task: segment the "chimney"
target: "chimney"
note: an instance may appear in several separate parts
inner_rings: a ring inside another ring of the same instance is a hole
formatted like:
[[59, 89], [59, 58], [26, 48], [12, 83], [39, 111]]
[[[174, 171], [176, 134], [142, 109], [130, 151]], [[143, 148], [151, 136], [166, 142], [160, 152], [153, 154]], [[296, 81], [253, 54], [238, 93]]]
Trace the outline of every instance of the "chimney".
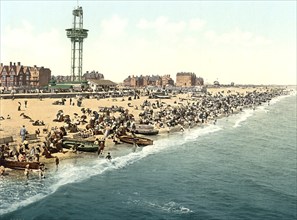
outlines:
[[20, 66], [21, 64], [21, 62], [17, 62], [17, 65]]
[[14, 61], [14, 66], [16, 66], [16, 63]]
[[12, 66], [12, 62], [10, 62], [10, 66]]

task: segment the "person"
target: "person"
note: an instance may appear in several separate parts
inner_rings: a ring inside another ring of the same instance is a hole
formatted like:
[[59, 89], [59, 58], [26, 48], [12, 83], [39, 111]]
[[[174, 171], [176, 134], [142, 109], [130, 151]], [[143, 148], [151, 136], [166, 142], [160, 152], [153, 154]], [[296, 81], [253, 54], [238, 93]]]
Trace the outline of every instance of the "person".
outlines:
[[110, 154], [110, 152], [108, 152], [108, 156], [107, 154], [106, 159], [111, 160], [112, 158]]
[[5, 174], [5, 170], [4, 166], [0, 166], [0, 176], [4, 176], [6, 173]]
[[56, 169], [58, 169], [59, 163], [59, 159], [56, 155], [55, 159]]
[[44, 176], [45, 171], [45, 167], [43, 163], [40, 163], [39, 168], [39, 177], [40, 179], [45, 178], [45, 174]]
[[25, 169], [24, 174], [28, 180], [30, 171], [29, 168], [29, 164], [27, 164]]
[[29, 158], [29, 160], [33, 161], [31, 160], [34, 160], [35, 154], [36, 156], [36, 151], [34, 146], [33, 145], [30, 151]]
[[21, 162], [26, 162], [26, 154], [24, 153], [20, 153], [18, 157], [18, 161]]
[[99, 145], [99, 139], [97, 137], [94, 142], [94, 145]]
[[117, 133], [113, 136], [113, 140], [114, 144], [119, 144], [120, 143], [119, 138]]
[[8, 113], [7, 118], [7, 119], [11, 119], [10, 115]]
[[35, 130], [36, 137], [39, 137], [40, 133], [40, 129], [38, 128], [39, 129]]
[[134, 120], [131, 124], [131, 130], [132, 136], [135, 136], [136, 126]]
[[133, 147], [133, 152], [135, 152], [138, 147], [139, 147], [137, 143], [136, 142], [136, 138], [133, 138], [133, 145], [134, 149]]
[[27, 108], [27, 105], [28, 101], [26, 99], [24, 102], [25, 108]]
[[25, 125], [23, 125], [20, 131], [20, 135], [22, 139], [22, 142], [24, 142], [26, 136], [27, 130], [26, 131]]
[[101, 155], [104, 149], [105, 145], [105, 141], [104, 140], [100, 140], [99, 142], [98, 151], [98, 155]]
[[26, 139], [26, 137], [23, 142], [23, 144], [26, 152], [27, 151], [29, 150], [29, 143]]
[[18, 104], [18, 111], [21, 111], [21, 102], [18, 102], [19, 106]]

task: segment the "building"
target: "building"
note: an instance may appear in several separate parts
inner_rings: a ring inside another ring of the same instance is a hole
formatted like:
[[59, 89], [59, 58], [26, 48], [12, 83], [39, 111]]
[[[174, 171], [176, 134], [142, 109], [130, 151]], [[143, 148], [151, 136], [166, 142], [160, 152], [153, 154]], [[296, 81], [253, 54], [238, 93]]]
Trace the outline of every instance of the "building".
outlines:
[[48, 85], [49, 82], [51, 77], [51, 70], [47, 68], [34, 66], [34, 67], [27, 66], [23, 66], [20, 62], [14, 63], [10, 62], [10, 64], [8, 65], [3, 65], [3, 63], [1, 63], [0, 70], [1, 87], [3, 87], [7, 89], [16, 88], [32, 88], [32, 87], [36, 88]]
[[88, 70], [87, 72], [83, 74], [82, 78], [85, 80], [89, 80], [93, 79], [96, 80], [100, 80], [104, 79], [104, 75], [103, 74], [93, 70], [94, 71], [89, 72]]
[[195, 73], [187, 72], [180, 72], [176, 74], [176, 86], [179, 87], [188, 87], [195, 86], [196, 84], [196, 77]]
[[161, 77], [161, 82], [162, 86], [168, 86], [169, 85], [174, 86], [174, 80], [169, 76], [171, 75], [165, 75]]
[[[104, 75], [103, 74], [98, 72], [99, 71], [90, 71], [92, 72], [87, 71], [86, 74], [85, 72], [81, 78], [81, 81], [89, 80], [93, 79], [96, 80], [100, 80], [104, 79]], [[73, 77], [68, 75], [59, 75], [51, 77], [58, 83], [66, 83], [73, 82]]]
[[204, 85], [204, 81], [202, 77], [196, 77], [196, 74], [191, 72], [180, 72], [176, 74], [176, 86], [179, 87], [187, 87], [198, 86], [202, 86]]
[[117, 86], [117, 84], [109, 80], [98, 80], [90, 79], [92, 80], [88, 80], [89, 88], [90, 88], [94, 91], [105, 91], [114, 90]]
[[31, 75], [30, 80], [30, 85], [33, 87], [38, 87], [47, 86], [51, 78], [51, 70], [47, 68], [42, 67], [38, 67], [35, 65], [32, 67], [27, 67], [28, 71], [30, 71]]
[[52, 79], [56, 81], [56, 83], [59, 83], [72, 82], [72, 76], [67, 75], [67, 76], [62, 75], [58, 75], [56, 76], [52, 76]]
[[196, 85], [199, 86], [203, 86], [204, 84], [204, 79], [202, 77], [198, 77], [197, 79], [196, 77]]
[[158, 76], [160, 75], [155, 75], [149, 76], [151, 75], [142, 76], [144, 75], [137, 76], [131, 75], [133, 76], [129, 76], [123, 81], [123, 85], [125, 86], [134, 87], [140, 87], [155, 86], [162, 87], [168, 85], [174, 85], [174, 82], [170, 76], [171, 75]]

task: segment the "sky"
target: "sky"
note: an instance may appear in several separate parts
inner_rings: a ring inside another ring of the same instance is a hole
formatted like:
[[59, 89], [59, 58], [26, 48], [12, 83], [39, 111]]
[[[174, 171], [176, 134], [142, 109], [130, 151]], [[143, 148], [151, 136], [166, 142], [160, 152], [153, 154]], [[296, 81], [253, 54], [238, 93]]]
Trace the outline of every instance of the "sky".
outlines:
[[84, 28], [89, 30], [88, 35], [83, 44], [83, 73], [87, 71], [97, 71], [104, 74], [105, 78], [117, 82], [121, 82], [129, 75], [161, 75], [170, 74], [175, 82], [177, 72], [193, 72], [199, 77], [203, 77], [206, 83], [213, 83], [216, 79], [222, 84], [263, 84], [296, 85], [296, 1], [247, 1], [142, 1], [138, 0], [128, 1], [88, 1], [84, 0], [76, 1], [50, 1], [0, 0], [1, 15], [0, 19], [1, 23], [0, 53], [1, 63], [18, 62], [26, 66], [43, 66], [51, 69], [53, 75], [70, 75], [71, 59], [71, 42], [66, 36], [65, 28], [72, 28], [72, 12], [78, 5], [83, 8], [84, 18]]

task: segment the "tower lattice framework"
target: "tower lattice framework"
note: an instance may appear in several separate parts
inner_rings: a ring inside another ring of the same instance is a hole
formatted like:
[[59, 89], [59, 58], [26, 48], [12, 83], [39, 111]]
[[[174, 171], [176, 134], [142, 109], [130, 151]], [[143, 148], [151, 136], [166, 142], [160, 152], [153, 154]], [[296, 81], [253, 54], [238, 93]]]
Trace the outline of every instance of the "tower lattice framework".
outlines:
[[83, 41], [88, 35], [88, 31], [87, 29], [83, 29], [83, 12], [82, 7], [78, 6], [77, 8], [73, 10], [72, 15], [73, 13], [73, 27], [68, 29], [66, 29], [67, 37], [71, 39], [71, 77], [73, 81], [81, 81], [82, 77], [82, 72], [83, 50]]

